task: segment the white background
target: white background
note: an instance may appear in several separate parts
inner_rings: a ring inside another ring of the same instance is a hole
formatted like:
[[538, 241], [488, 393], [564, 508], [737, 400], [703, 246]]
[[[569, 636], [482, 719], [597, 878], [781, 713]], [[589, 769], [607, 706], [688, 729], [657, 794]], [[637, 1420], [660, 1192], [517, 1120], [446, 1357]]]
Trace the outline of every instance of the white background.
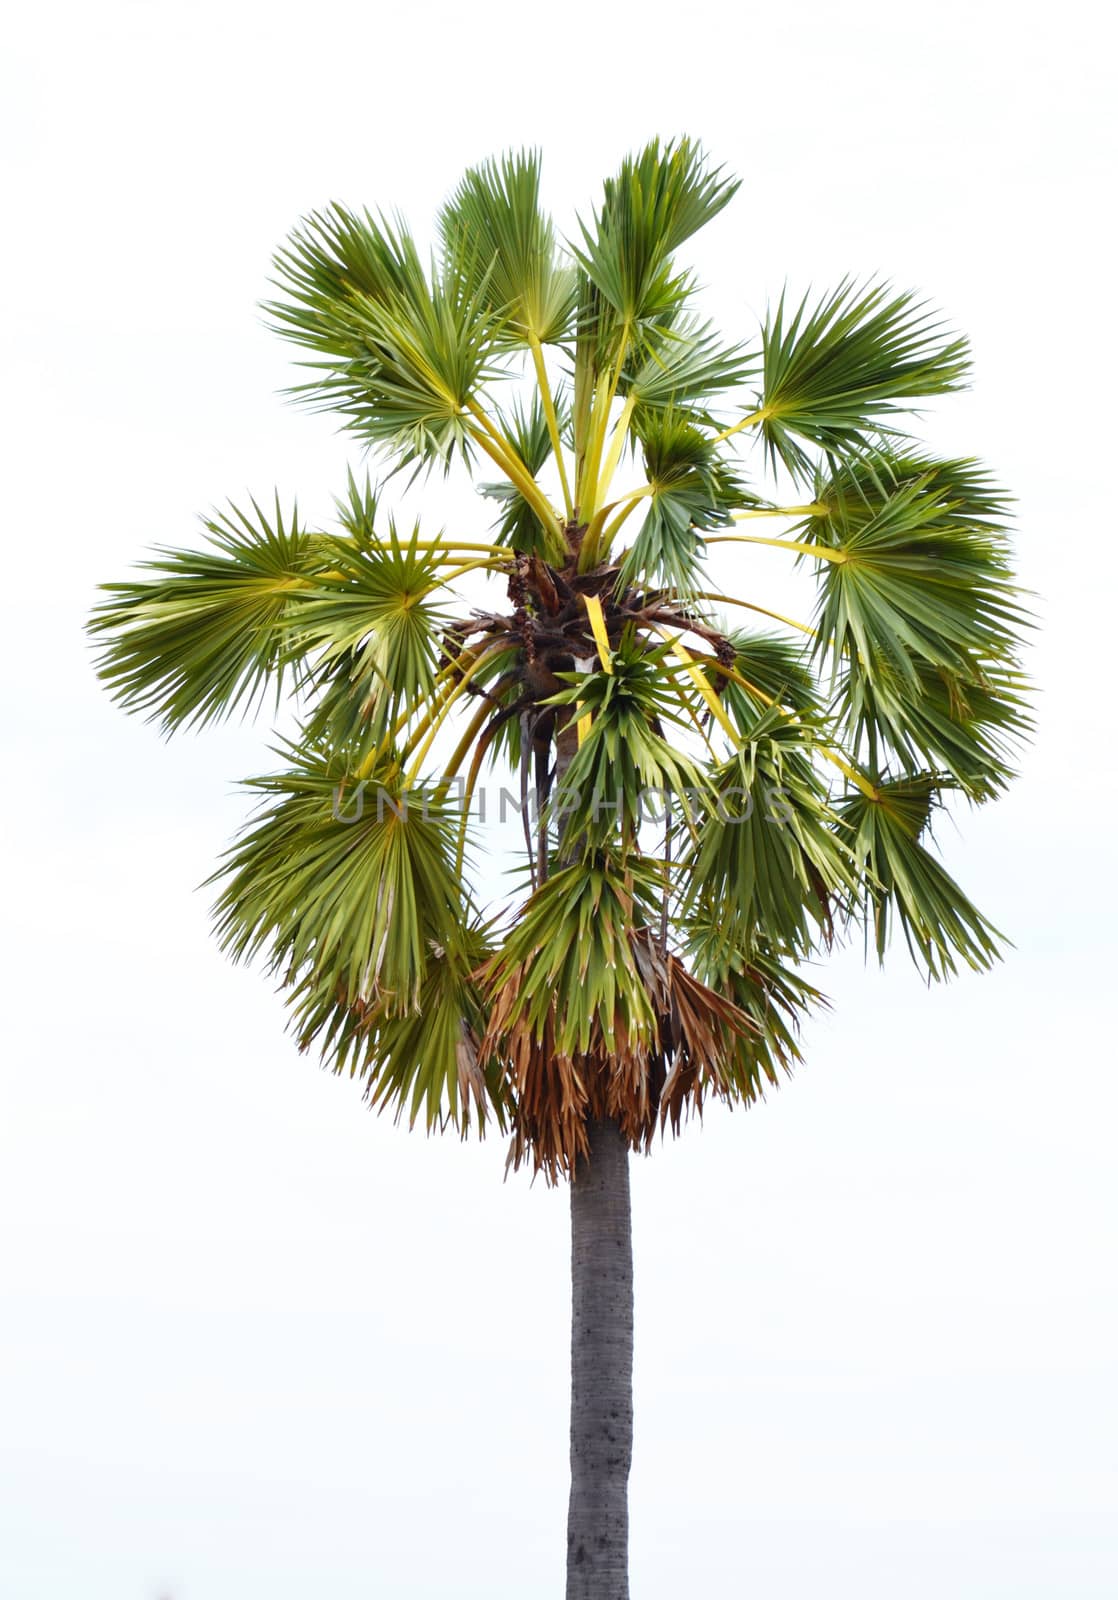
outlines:
[[[632, 1586], [636, 1600], [1110, 1596], [1118, 1591], [1115, 1502], [1114, 599], [1112, 134], [1103, 121], [1113, 59], [1100, 6], [995, 4], [563, 5], [99, 4], [20, 8], [4, 35], [3, 566], [6, 785], [4, 1078], [0, 1152], [0, 1597], [5, 1600], [275, 1600], [553, 1596], [561, 1593], [566, 1487], [566, 1195], [502, 1176], [503, 1149], [410, 1137], [293, 1049], [267, 980], [227, 966], [210, 941], [203, 879], [246, 808], [234, 781], [267, 765], [265, 726], [173, 740], [119, 714], [94, 683], [80, 629], [96, 582], [121, 576], [149, 543], [193, 541], [197, 514], [227, 496], [280, 490], [323, 516], [354, 452], [320, 419], [282, 404], [291, 354], [260, 326], [270, 253], [301, 214], [333, 197], [404, 209], [422, 230], [464, 164], [516, 143], [544, 147], [548, 198], [565, 228], [623, 154], [654, 133], [692, 132], [745, 183], [695, 250], [713, 310], [745, 332], [787, 276], [796, 288], [876, 271], [929, 292], [975, 341], [976, 387], [929, 421], [937, 448], [983, 454], [1019, 497], [1021, 572], [1038, 595], [1039, 737], [1009, 798], [943, 835], [946, 860], [1017, 948], [996, 974], [927, 993], [900, 951], [884, 977], [849, 951], [820, 976], [835, 1010], [809, 1029], [807, 1067], [755, 1112], [711, 1115], [634, 1170], [638, 1330]], [[487, 510], [466, 491], [454, 503], [455, 526], [479, 536]]]

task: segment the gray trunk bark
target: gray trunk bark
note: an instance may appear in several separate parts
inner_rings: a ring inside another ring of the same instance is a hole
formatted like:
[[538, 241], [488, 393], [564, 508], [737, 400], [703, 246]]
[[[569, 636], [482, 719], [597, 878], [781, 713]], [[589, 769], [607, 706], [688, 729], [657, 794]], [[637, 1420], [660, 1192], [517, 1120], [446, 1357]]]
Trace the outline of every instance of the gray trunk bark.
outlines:
[[615, 1121], [589, 1122], [589, 1160], [581, 1160], [571, 1185], [572, 1251], [572, 1327], [571, 1486], [568, 1521], [567, 1600], [628, 1600], [628, 1482], [632, 1453], [633, 1282], [628, 1147]]

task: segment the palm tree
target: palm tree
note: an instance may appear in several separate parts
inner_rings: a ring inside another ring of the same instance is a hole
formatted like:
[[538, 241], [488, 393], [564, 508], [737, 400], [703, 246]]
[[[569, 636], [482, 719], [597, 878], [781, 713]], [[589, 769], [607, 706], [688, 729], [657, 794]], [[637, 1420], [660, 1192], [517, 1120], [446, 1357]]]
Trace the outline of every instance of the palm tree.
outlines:
[[[111, 585], [91, 624], [104, 678], [119, 701], [175, 730], [256, 708], [266, 691], [291, 691], [282, 770], [251, 780], [262, 804], [215, 873], [217, 936], [234, 958], [263, 957], [283, 983], [298, 1044], [363, 1080], [368, 1099], [430, 1129], [507, 1133], [511, 1163], [571, 1183], [573, 1300], [568, 1597], [627, 1596], [627, 1482], [631, 1452], [632, 1277], [628, 1157], [714, 1099], [750, 1105], [800, 1059], [799, 1024], [823, 999], [803, 969], [836, 941], [860, 930], [881, 958], [898, 926], [915, 961], [934, 979], [995, 961], [999, 937], [930, 850], [934, 814], [953, 796], [982, 804], [999, 794], [1028, 723], [1017, 656], [1025, 620], [1007, 559], [1006, 498], [974, 459], [936, 460], [908, 434], [913, 403], [963, 387], [969, 351], [924, 303], [881, 282], [844, 282], [820, 299], [778, 300], [753, 346], [727, 342], [697, 311], [695, 278], [674, 257], [738, 188], [687, 139], [629, 158], [564, 244], [540, 206], [538, 158], [515, 154], [469, 171], [442, 210], [430, 265], [403, 224], [336, 205], [303, 221], [277, 256], [271, 323], [307, 353], [298, 398], [330, 412], [392, 471], [480, 473], [495, 516], [487, 539], [400, 525], [352, 475], [331, 529], [255, 505], [208, 519], [203, 549], [162, 549], [133, 581]], [[484, 904], [472, 868], [470, 819], [485, 772], [509, 773], [524, 824], [523, 886], [510, 906]], [[718, 585], [714, 560], [722, 545], [783, 551], [816, 588], [814, 618], [802, 622]], [[461, 584], [498, 584], [496, 599], [465, 611]]]

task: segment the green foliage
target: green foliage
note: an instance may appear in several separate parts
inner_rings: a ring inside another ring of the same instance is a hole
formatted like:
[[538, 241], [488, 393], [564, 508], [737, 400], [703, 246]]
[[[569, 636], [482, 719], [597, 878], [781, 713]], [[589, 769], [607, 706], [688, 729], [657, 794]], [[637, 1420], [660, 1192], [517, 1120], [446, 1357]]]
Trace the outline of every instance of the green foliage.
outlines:
[[734, 676], [726, 678], [720, 689], [721, 697], [729, 713], [743, 734], [753, 730], [759, 717], [772, 705], [821, 717], [823, 709], [808, 657], [800, 641], [770, 632], [740, 630], [727, 635], [734, 649], [733, 668]]
[[[685, 404], [711, 394], [698, 388], [705, 370], [717, 390], [737, 383], [741, 364], [739, 352], [726, 350], [684, 313], [695, 287], [690, 274], [673, 266], [674, 252], [724, 208], [739, 184], [709, 169], [701, 147], [686, 138], [677, 143], [650, 142], [637, 156], [626, 159], [616, 177], [606, 181], [602, 203], [589, 224], [580, 222], [581, 244], [572, 246], [579, 265], [573, 411], [575, 454], [582, 458], [591, 424], [592, 397], [601, 374], [616, 360], [618, 385], [627, 382], [649, 404]], [[664, 377], [674, 363], [677, 381]]]
[[349, 537], [326, 542], [331, 568], [318, 574], [302, 602], [292, 636], [303, 646], [318, 648], [327, 667], [339, 662], [356, 687], [356, 698], [368, 708], [368, 737], [377, 741], [389, 731], [403, 708], [416, 705], [433, 692], [442, 631], [450, 620], [450, 612], [431, 597], [446, 590], [442, 573], [447, 558], [445, 550], [420, 548], [420, 530], [417, 524], [406, 541], [400, 538], [394, 523], [389, 522], [385, 539], [378, 538], [373, 525], [373, 507], [365, 503], [351, 479], [349, 502], [338, 506]]
[[831, 465], [829, 472], [817, 474], [813, 497], [826, 508], [826, 520], [812, 524], [812, 532], [823, 542], [836, 539], [847, 522], [860, 523], [896, 489], [917, 484], [927, 508], [927, 517], [945, 531], [966, 531], [972, 529], [986, 533], [994, 544], [1004, 547], [1011, 501], [982, 464], [971, 458], [938, 460], [910, 448], [903, 450], [877, 449]]
[[515, 343], [558, 343], [569, 335], [575, 303], [575, 278], [573, 268], [559, 259], [552, 222], [539, 207], [540, 160], [538, 152], [520, 152], [470, 169], [439, 217], [439, 231], [448, 259], [453, 261], [470, 292], [503, 326], [503, 337]]
[[[575, 240], [562, 247], [540, 200], [539, 156], [514, 152], [469, 170], [442, 209], [430, 263], [402, 222], [335, 204], [306, 218], [277, 255], [272, 324], [301, 350], [306, 377], [295, 396], [332, 414], [394, 472], [459, 465], [497, 509], [492, 542], [427, 536], [380, 513], [372, 482], [350, 481], [333, 531], [310, 530], [295, 513], [232, 510], [207, 519], [200, 550], [160, 549], [130, 581], [108, 585], [89, 625], [102, 675], [117, 701], [175, 731], [295, 696], [285, 770], [252, 783], [264, 803], [221, 862], [217, 934], [235, 959], [261, 958], [280, 980], [300, 1044], [363, 1080], [370, 1102], [427, 1127], [500, 1125], [548, 1176], [571, 1171], [585, 1148], [586, 1117], [614, 1117], [635, 1149], [716, 1094], [748, 1104], [799, 1060], [801, 1019], [824, 999], [802, 972], [841, 933], [861, 928], [882, 958], [896, 929], [933, 979], [995, 960], [1000, 938], [932, 854], [930, 818], [953, 797], [986, 802], [1005, 788], [1031, 719], [1019, 652], [1030, 622], [1011, 570], [1008, 498], [974, 459], [934, 460], [906, 436], [921, 400], [960, 389], [970, 372], [966, 344], [917, 296], [847, 279], [835, 291], [769, 312], [756, 357], [694, 312], [695, 280], [676, 253], [724, 208], [738, 186], [688, 140], [652, 143], [624, 162]], [[497, 933], [475, 901], [466, 826], [450, 796], [510, 760], [541, 814], [525, 819], [526, 872], [535, 888]], [[724, 601], [772, 621], [764, 630], [734, 630], [722, 618], [716, 561], [728, 544], [783, 548], [816, 582], [814, 628], [770, 610], [751, 584]], [[466, 605], [457, 580], [485, 569], [497, 588]], [[787, 473], [813, 497], [808, 505], [780, 505]], [[742, 447], [759, 438], [758, 486], [746, 478]], [[623, 462], [638, 476], [634, 489], [612, 487]]]
[[[494, 529], [499, 543], [520, 551], [547, 554], [547, 539], [538, 515], [517, 486], [508, 480], [479, 483], [479, 493], [501, 506], [501, 512]], [[533, 393], [526, 406], [517, 396], [508, 411], [496, 411], [498, 423], [533, 477], [539, 474], [551, 455], [551, 443], [547, 420], [538, 391]], [[559, 420], [564, 427], [567, 419], [565, 409], [560, 412]]]
[[622, 583], [642, 582], [651, 587], [669, 587], [685, 595], [696, 588], [702, 553], [701, 531], [731, 526], [733, 510], [757, 503], [724, 453], [711, 443], [709, 435], [686, 415], [670, 411], [641, 414], [637, 424], [647, 480], [653, 488], [646, 516], [620, 571]]
[[980, 517], [968, 517], [966, 503], [959, 500], [953, 462], [943, 474], [935, 462], [918, 471], [902, 471], [873, 485], [861, 483], [859, 497], [847, 493], [834, 510], [810, 520], [808, 538], [838, 558], [822, 563], [817, 627], [820, 653], [830, 652], [837, 671], [848, 660], [872, 671], [881, 665], [915, 684], [918, 661], [970, 676], [976, 663], [1011, 660], [1026, 622], [1006, 558], [1002, 531]]
[[960, 673], [917, 660], [914, 664], [915, 677], [898, 675], [883, 661], [872, 674], [857, 664], [844, 676], [835, 708], [843, 719], [850, 748], [864, 756], [871, 768], [886, 756], [911, 776], [930, 767], [943, 770], [971, 800], [983, 802], [1004, 789], [1012, 777], [1018, 748], [1032, 726], [1023, 674], [1011, 667], [977, 666]]
[[921, 842], [944, 789], [951, 787], [932, 773], [881, 783], [873, 799], [855, 791], [835, 807], [850, 832], [861, 884], [861, 904], [868, 912], [878, 958], [884, 960], [892, 921], [899, 923], [913, 958], [926, 967], [930, 977], [940, 979], [957, 971], [957, 958], [973, 969], [987, 969], [999, 955], [998, 933]]
[[772, 949], [801, 956], [830, 934], [832, 899], [855, 886], [848, 851], [838, 835], [824, 784], [813, 761], [817, 737], [799, 719], [772, 708], [756, 717], [733, 755], [713, 767], [710, 775], [716, 798], [715, 810], [704, 822], [685, 862], [684, 909], [689, 916], [700, 914], [719, 919], [736, 943], [746, 948], [760, 931]]
[[945, 331], [941, 318], [910, 293], [893, 293], [885, 283], [860, 286], [848, 279], [811, 309], [806, 295], [794, 311], [787, 312], [783, 293], [763, 329], [762, 429], [768, 453], [796, 476], [810, 478], [815, 461], [804, 449], [805, 443], [841, 457], [864, 449], [909, 408], [903, 402], [951, 392], [962, 387], [970, 369], [967, 341]]
[[630, 398], [646, 413], [666, 409], [697, 411], [702, 422], [711, 423], [709, 408], [721, 395], [743, 386], [756, 372], [756, 359], [740, 345], [727, 346], [710, 326], [695, 319], [672, 313], [649, 328], [623, 366], [618, 391]]
[[143, 564], [141, 579], [101, 586], [109, 597], [96, 608], [89, 629], [98, 649], [98, 668], [113, 695], [126, 709], [160, 720], [167, 731], [192, 724], [203, 725], [258, 706], [271, 678], [278, 696], [289, 652], [290, 626], [312, 580], [327, 560], [322, 543], [304, 529], [294, 508], [286, 522], [277, 497], [272, 522], [253, 501], [254, 520], [232, 506], [230, 512], [204, 521], [210, 540], [201, 552], [161, 548], [159, 555]]
[[817, 650], [830, 660], [836, 710], [851, 748], [875, 767], [888, 758], [912, 776], [929, 767], [941, 768], [973, 799], [990, 798], [1010, 779], [1015, 748], [1031, 727], [1016, 657], [1027, 622], [1008, 563], [1007, 501], [986, 470], [972, 460], [937, 461], [919, 454], [877, 452], [844, 464], [817, 480], [814, 499], [823, 509], [803, 526], [806, 540], [843, 557], [821, 565]]
[[290, 768], [249, 783], [269, 803], [225, 855], [218, 876], [223, 885], [216, 907], [218, 934], [223, 947], [237, 960], [263, 955], [288, 983], [312, 975], [316, 992], [350, 1005], [379, 1006], [394, 1014], [405, 1015], [417, 1006], [431, 947], [449, 945], [466, 916], [467, 896], [454, 868], [457, 816], [431, 785], [407, 785], [395, 763], [387, 762], [364, 778], [336, 756], [301, 745], [286, 747]]
[[465, 412], [485, 381], [498, 373], [493, 356], [501, 325], [488, 311], [483, 286], [475, 286], [452, 266], [425, 271], [411, 234], [365, 212], [361, 217], [335, 204], [327, 212], [310, 215], [275, 258], [276, 285], [283, 296], [265, 306], [277, 330], [318, 358], [304, 364], [316, 375], [294, 391], [313, 406], [336, 413], [359, 438], [392, 452], [400, 466], [413, 462], [450, 464], [455, 450], [468, 451]]
[[651, 1045], [658, 1026], [630, 937], [633, 929], [649, 925], [659, 884], [653, 864], [634, 859], [623, 862], [603, 851], [553, 873], [531, 897], [492, 962], [487, 980], [493, 991], [515, 979], [515, 1012], [538, 1037], [548, 1033], [557, 1050], [568, 1056], [588, 1053], [599, 1036], [612, 1051], [636, 1039]]
[[778, 1086], [781, 1071], [788, 1072], [802, 1059], [799, 1043], [799, 1030], [810, 1012], [827, 1006], [827, 1000], [795, 967], [774, 955], [757, 933], [743, 947], [719, 920], [697, 916], [686, 923], [683, 929], [689, 961], [698, 978], [733, 1001], [753, 1024], [753, 1030], [738, 1041], [735, 1063], [739, 1096], [747, 1104], [762, 1095], [765, 1085]]
[[642, 651], [630, 632], [611, 658], [611, 672], [562, 674], [570, 686], [550, 699], [549, 704], [572, 706], [592, 720], [555, 796], [564, 836], [579, 853], [596, 852], [611, 842], [635, 843], [645, 804], [652, 813], [662, 808], [667, 794], [681, 796], [688, 811], [711, 791], [702, 768], [680, 751], [681, 734], [688, 726], [688, 717], [681, 711], [671, 668], [666, 665], [667, 647]]
[[368, 1099], [378, 1108], [392, 1107], [412, 1125], [422, 1116], [428, 1131], [450, 1125], [466, 1133], [475, 1122], [480, 1130], [491, 1116], [502, 1130], [507, 1126], [508, 1097], [504, 1080], [492, 1058], [481, 1062], [478, 1051], [488, 1015], [476, 971], [493, 952], [485, 930], [472, 922], [451, 929], [446, 944], [429, 943], [415, 1005], [404, 1011], [382, 999], [372, 1004], [339, 1002], [311, 971], [292, 994], [295, 1026], [303, 1049], [316, 1045], [334, 1070], [363, 1078]]
[[677, 308], [686, 279], [674, 271], [671, 260], [676, 250], [723, 209], [740, 186], [737, 180], [724, 178], [720, 169], [711, 171], [699, 146], [689, 139], [663, 146], [654, 139], [636, 157], [625, 159], [617, 176], [605, 183], [603, 202], [590, 225], [581, 225], [582, 245], [575, 250], [580, 266], [620, 325], [634, 330]]

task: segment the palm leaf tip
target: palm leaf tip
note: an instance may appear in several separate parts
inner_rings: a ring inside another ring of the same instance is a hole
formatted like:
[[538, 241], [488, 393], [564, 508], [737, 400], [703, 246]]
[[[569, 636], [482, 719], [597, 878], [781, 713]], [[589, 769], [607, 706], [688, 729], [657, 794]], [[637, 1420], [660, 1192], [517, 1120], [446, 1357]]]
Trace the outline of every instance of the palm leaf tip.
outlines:
[[87, 628], [97, 651], [98, 670], [114, 697], [127, 709], [161, 722], [167, 731], [220, 721], [238, 713], [252, 715], [272, 687], [278, 699], [286, 672], [299, 676], [298, 655], [290, 650], [291, 629], [301, 601], [323, 563], [321, 547], [301, 521], [296, 507], [286, 517], [277, 497], [274, 512], [268, 515], [252, 500], [250, 515], [234, 505], [203, 520], [208, 540], [201, 550], [162, 548], [142, 566], [136, 579], [103, 587], [108, 598], [95, 608]]
[[763, 329], [763, 384], [758, 413], [769, 458], [800, 478], [810, 477], [814, 464], [805, 443], [844, 457], [872, 447], [876, 434], [893, 430], [893, 419], [910, 410], [912, 401], [958, 390], [966, 385], [971, 367], [968, 341], [949, 330], [925, 301], [880, 282], [860, 285], [849, 279], [811, 307], [807, 296], [791, 311], [782, 295]]
[[914, 961], [934, 980], [956, 974], [960, 962], [973, 970], [988, 970], [1001, 956], [1002, 936], [976, 907], [921, 840], [929, 833], [933, 814], [952, 782], [928, 773], [881, 782], [874, 797], [854, 792], [835, 807], [852, 837], [853, 847], [862, 871], [862, 895], [879, 960], [884, 959], [893, 925], [899, 926]]
[[305, 365], [312, 375], [292, 393], [306, 404], [339, 413], [348, 429], [373, 446], [395, 455], [397, 470], [410, 463], [449, 466], [456, 452], [468, 460], [472, 446], [468, 412], [484, 383], [499, 373], [498, 328], [479, 290], [451, 265], [426, 268], [407, 229], [335, 205], [328, 213], [311, 216], [277, 255], [275, 285], [281, 297], [264, 304], [274, 329], [314, 355]]
[[607, 181], [601, 206], [591, 223], [581, 226], [582, 242], [575, 252], [589, 279], [623, 321], [633, 326], [675, 304], [670, 261], [676, 250], [725, 208], [740, 185], [738, 180], [724, 176], [722, 169], [712, 169], [700, 145], [687, 138], [674, 142], [651, 141], [637, 156], [625, 159], [616, 177]]
[[491, 951], [483, 929], [473, 924], [459, 931], [449, 945], [430, 944], [422, 983], [414, 1006], [402, 1012], [378, 1002], [371, 1005], [341, 997], [328, 1018], [321, 1020], [313, 1009], [303, 1020], [303, 1048], [317, 1040], [327, 1063], [338, 1073], [347, 1070], [364, 1078], [366, 1099], [378, 1110], [393, 1108], [396, 1118], [413, 1126], [422, 1117], [428, 1132], [454, 1126], [465, 1136], [474, 1128], [482, 1135], [492, 1120], [504, 1132], [510, 1103], [497, 1061], [481, 1052], [486, 1019], [482, 993], [473, 972]]
[[559, 256], [552, 222], [540, 206], [540, 160], [538, 152], [511, 153], [468, 170], [437, 221], [443, 251], [454, 272], [498, 322], [503, 340], [543, 345], [560, 342], [569, 332], [575, 297], [574, 271]]

